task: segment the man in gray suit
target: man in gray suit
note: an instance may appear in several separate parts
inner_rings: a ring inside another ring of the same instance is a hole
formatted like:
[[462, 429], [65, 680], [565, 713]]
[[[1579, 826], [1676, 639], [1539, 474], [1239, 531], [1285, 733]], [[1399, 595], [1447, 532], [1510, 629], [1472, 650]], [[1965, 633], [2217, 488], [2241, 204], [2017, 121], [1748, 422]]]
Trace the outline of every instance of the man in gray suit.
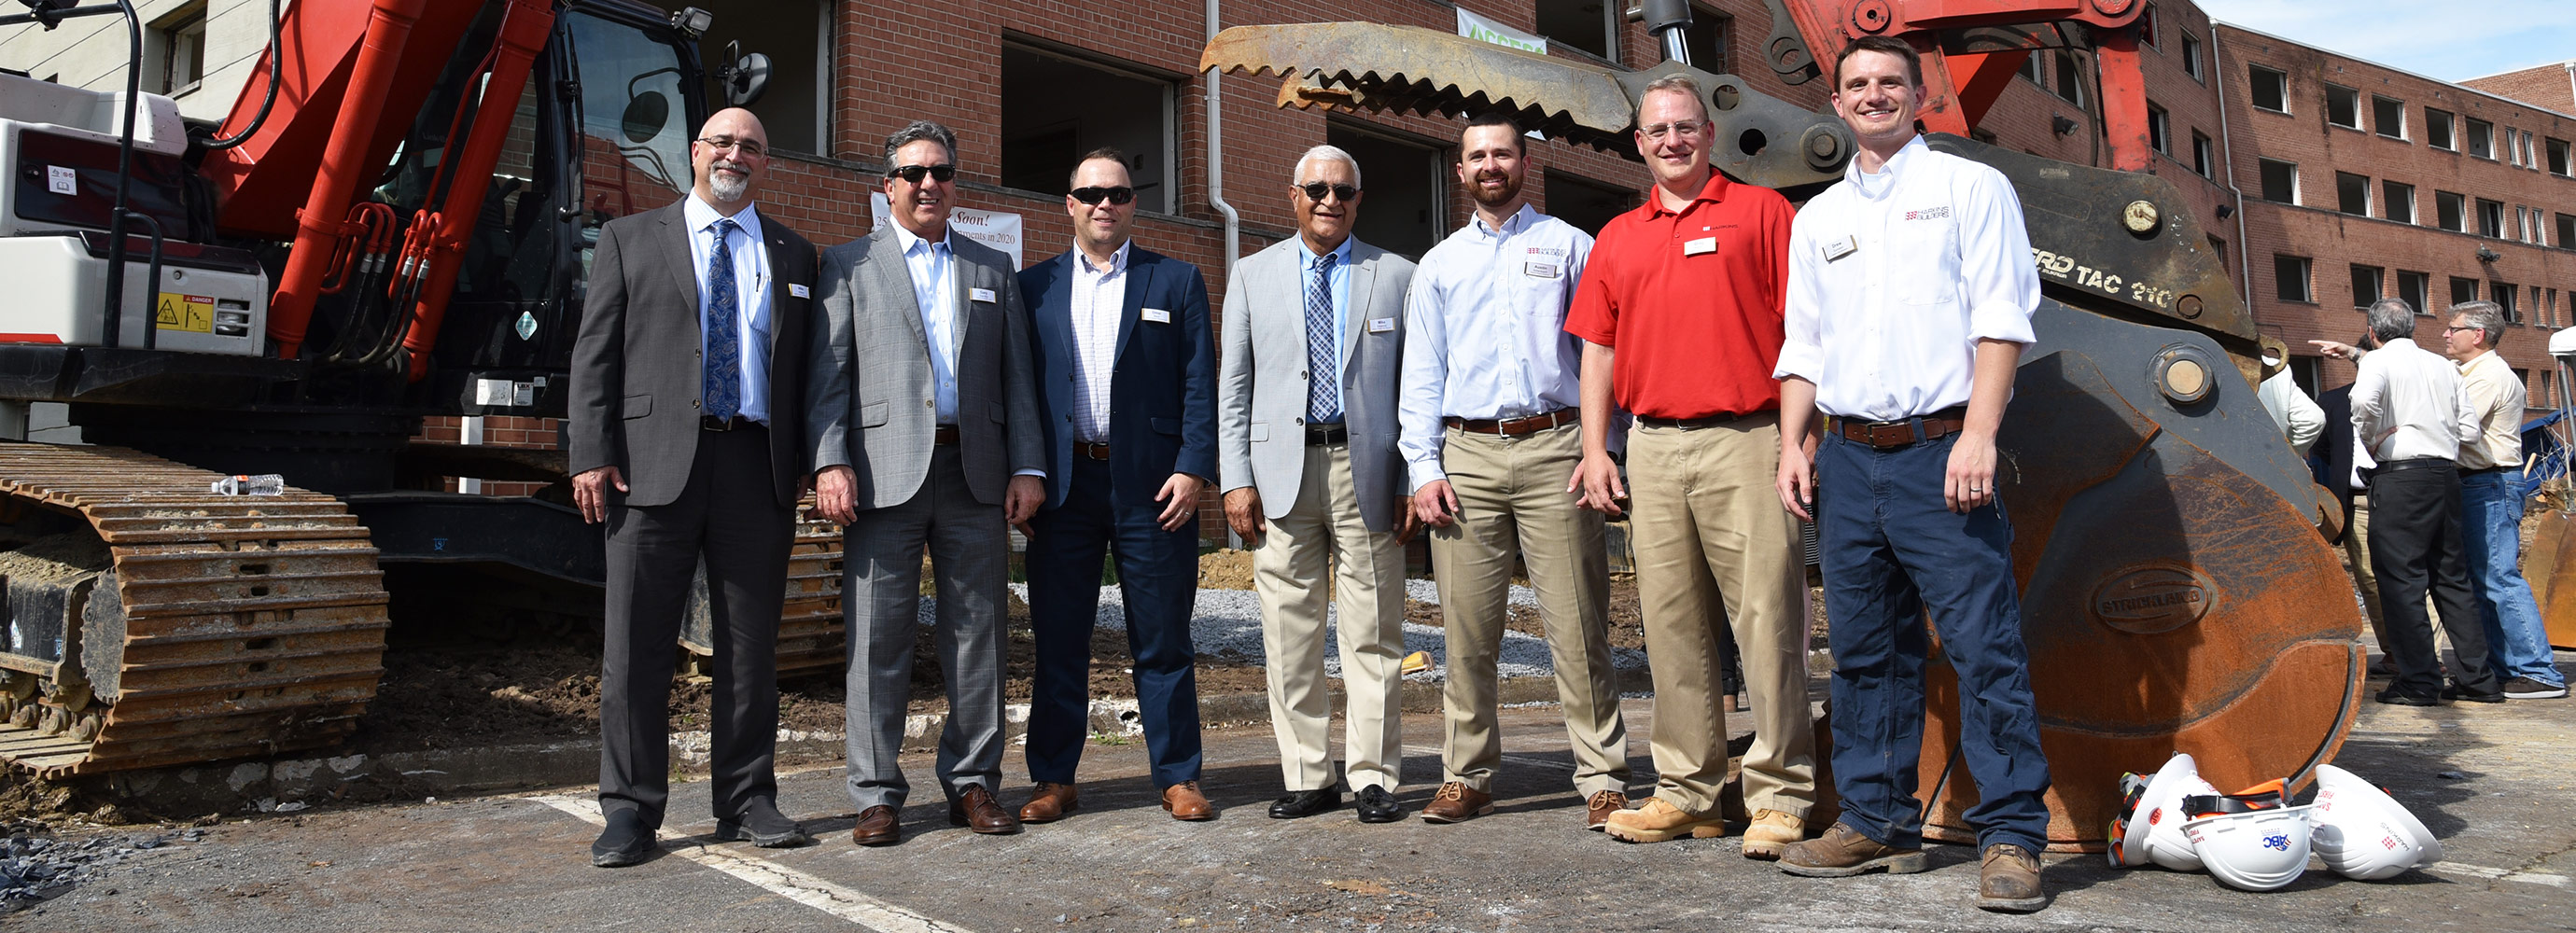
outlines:
[[746, 111], [730, 108], [711, 117], [691, 145], [695, 189], [679, 203], [612, 221], [601, 230], [570, 373], [571, 395], [565, 430], [576, 502], [586, 522], [607, 524], [606, 632], [602, 674], [601, 806], [608, 825], [593, 847], [594, 865], [613, 867], [639, 863], [652, 851], [666, 802], [669, 767], [666, 709], [679, 631], [694, 572], [703, 560], [710, 593], [716, 670], [710, 767], [719, 840], [747, 838], [764, 847], [801, 845], [811, 840], [776, 808], [773, 757], [777, 715], [775, 639], [806, 454], [803, 415], [814, 245], [751, 205], [767, 161], [761, 121]]
[[888, 845], [900, 841], [900, 811], [910, 788], [897, 763], [911, 680], [922, 553], [928, 547], [937, 581], [936, 645], [947, 686], [950, 713], [938, 748], [937, 773], [953, 824], [989, 834], [1016, 833], [1021, 824], [994, 796], [1000, 777], [1007, 526], [1024, 524], [1042, 502], [1045, 453], [1037, 412], [1028, 318], [1008, 256], [953, 232], [948, 222], [956, 194], [955, 133], [935, 122], [915, 121], [887, 138], [885, 190], [893, 219], [869, 236], [826, 250], [816, 295], [823, 312], [813, 350], [807, 425], [815, 447], [817, 514], [846, 526], [844, 602], [850, 651], [846, 689], [848, 782], [860, 815], [852, 837], [862, 845]]
[[1397, 442], [1398, 378], [1402, 355], [1404, 299], [1415, 264], [1350, 236], [1361, 198], [1359, 167], [1347, 151], [1318, 145], [1298, 160], [1291, 195], [1301, 232], [1240, 262], [1230, 276], [1222, 316], [1222, 356], [1218, 411], [1219, 463], [1228, 523], [1255, 551], [1255, 585], [1262, 607], [1271, 710], [1287, 793], [1269, 809], [1274, 818], [1300, 818], [1340, 807], [1328, 748], [1329, 696], [1322, 686], [1328, 562], [1332, 565], [1346, 703], [1347, 782], [1356, 789], [1360, 820], [1391, 823], [1404, 816], [1391, 793], [1399, 783], [1401, 626], [1405, 596], [1403, 546], [1415, 526]]

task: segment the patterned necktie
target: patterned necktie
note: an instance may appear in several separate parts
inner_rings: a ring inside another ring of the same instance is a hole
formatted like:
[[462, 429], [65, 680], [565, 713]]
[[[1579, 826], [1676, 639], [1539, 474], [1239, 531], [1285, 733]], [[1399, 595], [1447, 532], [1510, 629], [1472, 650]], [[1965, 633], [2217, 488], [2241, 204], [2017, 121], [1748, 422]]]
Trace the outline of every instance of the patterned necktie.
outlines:
[[1317, 260], [1313, 279], [1306, 296], [1306, 323], [1310, 377], [1309, 406], [1309, 422], [1327, 424], [1341, 421], [1342, 408], [1338, 385], [1338, 335], [1335, 325], [1330, 277], [1337, 256], [1327, 253]]
[[728, 421], [740, 412], [741, 401], [740, 383], [741, 351], [738, 334], [739, 305], [734, 265], [729, 246], [729, 234], [740, 227], [734, 221], [726, 217], [711, 225], [716, 236], [706, 275], [709, 296], [706, 324], [703, 382], [704, 410], [707, 416]]

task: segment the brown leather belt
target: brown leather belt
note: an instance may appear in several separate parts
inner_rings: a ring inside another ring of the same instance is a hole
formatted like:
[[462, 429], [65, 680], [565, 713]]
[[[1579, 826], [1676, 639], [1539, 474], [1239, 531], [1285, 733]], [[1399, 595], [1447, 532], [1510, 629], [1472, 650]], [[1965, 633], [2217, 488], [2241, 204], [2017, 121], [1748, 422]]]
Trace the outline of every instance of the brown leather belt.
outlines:
[[1568, 408], [1522, 418], [1503, 420], [1473, 420], [1453, 417], [1443, 418], [1447, 426], [1474, 433], [1517, 436], [1579, 422], [1579, 409]]
[[1308, 446], [1338, 444], [1347, 442], [1348, 432], [1346, 425], [1329, 425], [1327, 426], [1307, 426], [1306, 431], [1306, 442]]
[[1110, 461], [1110, 445], [1105, 443], [1098, 443], [1075, 441], [1073, 445], [1073, 452], [1076, 457], [1098, 461]]
[[1932, 440], [1964, 430], [1964, 406], [1954, 406], [1919, 418], [1891, 421], [1869, 422], [1835, 418], [1832, 429], [1847, 439], [1881, 449], [1895, 448]]
[[939, 446], [952, 446], [959, 444], [959, 437], [958, 428], [954, 425], [940, 425], [935, 428], [934, 435], [934, 445]]
[[701, 426], [703, 430], [714, 431], [728, 431], [764, 426], [760, 423], [745, 416], [737, 415], [729, 419], [719, 419], [712, 416], [701, 415]]

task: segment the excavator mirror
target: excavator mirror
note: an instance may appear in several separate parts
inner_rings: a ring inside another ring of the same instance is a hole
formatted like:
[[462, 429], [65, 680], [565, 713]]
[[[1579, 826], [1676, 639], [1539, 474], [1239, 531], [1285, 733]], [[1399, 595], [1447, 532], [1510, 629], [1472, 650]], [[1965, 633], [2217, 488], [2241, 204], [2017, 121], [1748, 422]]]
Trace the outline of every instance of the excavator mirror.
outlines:
[[645, 144], [662, 134], [670, 118], [670, 101], [668, 96], [657, 90], [646, 90], [631, 97], [621, 116], [621, 132], [632, 144]]
[[762, 53], [739, 54], [739, 42], [729, 42], [726, 47], [725, 64], [717, 70], [716, 75], [728, 104], [735, 107], [747, 107], [757, 102], [764, 94], [772, 72], [771, 59]]

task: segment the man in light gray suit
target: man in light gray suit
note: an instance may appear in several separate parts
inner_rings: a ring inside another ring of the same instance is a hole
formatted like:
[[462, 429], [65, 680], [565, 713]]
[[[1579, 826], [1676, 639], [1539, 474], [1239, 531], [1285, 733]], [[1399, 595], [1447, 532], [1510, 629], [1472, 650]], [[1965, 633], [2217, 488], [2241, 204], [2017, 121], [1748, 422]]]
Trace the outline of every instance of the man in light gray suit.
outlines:
[[1255, 551], [1255, 585], [1262, 607], [1271, 710], [1287, 793], [1269, 809], [1274, 818], [1299, 818], [1340, 807], [1327, 746], [1330, 704], [1322, 683], [1328, 561], [1332, 569], [1346, 701], [1347, 782], [1356, 790], [1360, 820], [1393, 823], [1403, 815], [1392, 794], [1400, 779], [1399, 697], [1404, 589], [1403, 547], [1415, 524], [1396, 440], [1404, 300], [1415, 264], [1350, 236], [1361, 199], [1359, 167], [1347, 151], [1318, 145], [1298, 160], [1290, 193], [1301, 232], [1238, 263], [1230, 277], [1223, 309], [1218, 424], [1220, 474], [1228, 523]]
[[846, 690], [848, 786], [860, 813], [853, 841], [878, 846], [900, 841], [900, 811], [910, 788], [897, 762], [910, 687], [923, 550], [930, 550], [938, 593], [935, 640], [951, 707], [937, 755], [937, 775], [949, 802], [949, 821], [981, 833], [1015, 833], [1021, 825], [994, 797], [1000, 776], [1007, 526], [1025, 523], [1042, 501], [1045, 452], [1038, 421], [1028, 320], [1008, 256], [954, 233], [948, 222], [956, 192], [955, 133], [940, 124], [917, 120], [887, 138], [885, 190], [893, 220], [870, 235], [826, 251], [815, 291], [822, 311], [813, 353], [807, 425], [815, 444], [817, 513], [846, 527], [844, 601], [850, 652]]

